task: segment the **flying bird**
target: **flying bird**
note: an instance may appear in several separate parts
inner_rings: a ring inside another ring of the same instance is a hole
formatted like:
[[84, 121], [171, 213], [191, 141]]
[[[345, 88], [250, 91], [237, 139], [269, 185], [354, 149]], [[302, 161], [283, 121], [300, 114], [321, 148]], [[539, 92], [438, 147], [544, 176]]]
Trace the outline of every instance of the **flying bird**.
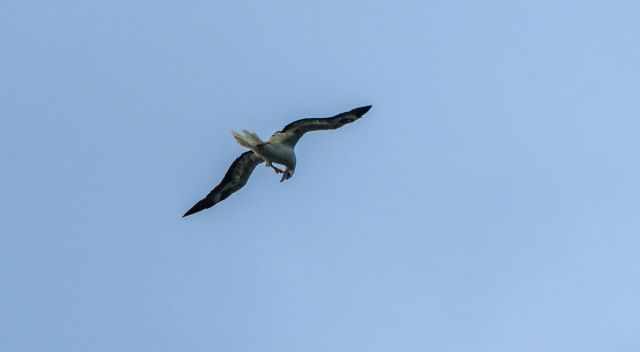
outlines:
[[[327, 118], [303, 118], [288, 124], [281, 130], [274, 133], [266, 143], [260, 139], [256, 133], [245, 130], [238, 132], [232, 131], [233, 136], [240, 145], [248, 150], [238, 157], [231, 165], [220, 183], [182, 216], [185, 217], [211, 207], [225, 199], [245, 185], [256, 166], [263, 162], [278, 174], [282, 174], [280, 182], [290, 179], [294, 175], [296, 164], [296, 157], [294, 149], [297, 143], [306, 132], [337, 129], [360, 118], [371, 109], [371, 105], [359, 107]], [[278, 168], [273, 163], [285, 166], [284, 170]]]

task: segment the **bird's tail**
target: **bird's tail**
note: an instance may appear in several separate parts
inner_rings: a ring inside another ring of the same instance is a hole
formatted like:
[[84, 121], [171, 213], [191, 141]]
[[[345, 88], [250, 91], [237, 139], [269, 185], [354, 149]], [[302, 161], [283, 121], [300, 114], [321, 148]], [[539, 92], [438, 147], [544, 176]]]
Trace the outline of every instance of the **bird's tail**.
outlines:
[[253, 150], [259, 145], [266, 143], [260, 139], [256, 133], [244, 130], [240, 133], [235, 131], [232, 131], [233, 136], [240, 145], [248, 149]]

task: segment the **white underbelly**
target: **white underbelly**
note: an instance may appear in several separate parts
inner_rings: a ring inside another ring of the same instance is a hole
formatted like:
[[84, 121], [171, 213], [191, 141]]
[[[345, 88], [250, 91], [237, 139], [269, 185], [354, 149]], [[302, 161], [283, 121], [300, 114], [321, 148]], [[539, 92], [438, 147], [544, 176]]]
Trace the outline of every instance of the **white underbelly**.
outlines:
[[281, 164], [294, 169], [296, 160], [295, 155], [293, 148], [286, 145], [276, 144], [266, 143], [260, 153], [269, 161]]

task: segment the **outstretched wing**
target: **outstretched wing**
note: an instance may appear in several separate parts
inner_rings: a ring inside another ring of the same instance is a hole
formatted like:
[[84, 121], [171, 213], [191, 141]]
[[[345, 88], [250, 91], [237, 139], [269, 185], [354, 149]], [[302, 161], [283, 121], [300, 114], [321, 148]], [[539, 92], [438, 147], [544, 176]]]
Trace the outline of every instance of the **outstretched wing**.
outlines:
[[346, 112], [341, 113], [331, 117], [325, 118], [308, 118], [300, 119], [289, 124], [279, 133], [283, 133], [282, 142], [294, 146], [302, 136], [307, 132], [321, 130], [330, 130], [339, 128], [360, 118], [371, 109], [371, 105], [356, 108]]
[[248, 151], [244, 153], [233, 162], [220, 183], [204, 198], [199, 201], [182, 216], [185, 217], [211, 207], [223, 200], [243, 187], [247, 182], [251, 174], [257, 165], [264, 161], [258, 156], [251, 151]]

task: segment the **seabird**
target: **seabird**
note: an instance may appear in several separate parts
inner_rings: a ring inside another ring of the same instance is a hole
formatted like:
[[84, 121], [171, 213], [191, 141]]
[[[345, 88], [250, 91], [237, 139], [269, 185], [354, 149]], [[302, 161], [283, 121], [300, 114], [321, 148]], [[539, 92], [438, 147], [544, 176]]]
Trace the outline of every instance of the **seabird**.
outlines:
[[[275, 132], [267, 142], [262, 141], [254, 132], [244, 130], [240, 133], [232, 131], [233, 136], [239, 144], [250, 150], [245, 152], [232, 163], [221, 182], [210, 192], [183, 215], [185, 217], [211, 207], [223, 200], [243, 187], [247, 182], [252, 172], [258, 164], [265, 162], [267, 167], [271, 167], [277, 174], [282, 174], [280, 182], [290, 179], [294, 175], [296, 164], [295, 145], [306, 132], [322, 130], [331, 130], [339, 128], [360, 118], [371, 109], [371, 105], [359, 107], [327, 118], [305, 118], [297, 120], [287, 125], [280, 131]], [[274, 163], [285, 166], [284, 170], [277, 168]]]

